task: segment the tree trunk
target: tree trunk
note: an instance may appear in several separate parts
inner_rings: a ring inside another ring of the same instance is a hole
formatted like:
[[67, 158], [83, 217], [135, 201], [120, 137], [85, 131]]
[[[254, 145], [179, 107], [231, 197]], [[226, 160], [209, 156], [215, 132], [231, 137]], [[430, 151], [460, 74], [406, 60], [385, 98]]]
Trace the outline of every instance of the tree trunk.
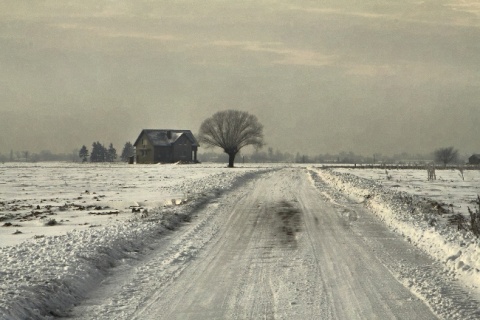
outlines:
[[229, 163], [228, 167], [231, 168], [235, 167], [234, 166], [234, 162], [236, 154], [237, 153], [228, 153], [229, 157]]

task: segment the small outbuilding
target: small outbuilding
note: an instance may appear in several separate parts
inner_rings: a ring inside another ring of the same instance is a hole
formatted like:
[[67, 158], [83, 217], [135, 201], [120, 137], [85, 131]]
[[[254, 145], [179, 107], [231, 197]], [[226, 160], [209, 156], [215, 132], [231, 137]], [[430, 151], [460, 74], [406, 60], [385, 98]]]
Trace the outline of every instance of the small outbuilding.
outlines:
[[199, 144], [190, 130], [160, 129], [143, 129], [134, 144], [136, 159], [136, 163], [141, 164], [166, 163], [174, 163], [179, 161], [190, 162], [197, 162], [197, 152]]
[[469, 164], [476, 165], [480, 165], [480, 154], [475, 154], [469, 157]]

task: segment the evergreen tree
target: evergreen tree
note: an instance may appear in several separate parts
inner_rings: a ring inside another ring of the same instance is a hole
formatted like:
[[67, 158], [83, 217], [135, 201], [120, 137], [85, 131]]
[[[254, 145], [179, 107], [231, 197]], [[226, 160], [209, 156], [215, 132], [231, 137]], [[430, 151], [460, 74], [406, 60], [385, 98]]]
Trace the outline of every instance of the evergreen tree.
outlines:
[[98, 142], [97, 141], [99, 152], [99, 162], [105, 162], [107, 157], [107, 150], [105, 146]]
[[106, 161], [109, 162], [113, 162], [115, 161], [117, 157], [117, 153], [115, 148], [114, 148], [112, 143], [111, 142], [107, 151], [106, 149]]
[[135, 154], [133, 145], [129, 142], [126, 142], [122, 151], [121, 158], [122, 161], [128, 161], [131, 156], [135, 156], [133, 155]]
[[90, 156], [90, 161], [93, 162], [98, 162], [99, 154], [99, 150], [97, 142], [94, 142], [92, 145], [92, 150]]
[[86, 146], [84, 145], [83, 145], [80, 150], [79, 153], [79, 157], [82, 158], [82, 162], [86, 162], [89, 155], [89, 152]]
[[107, 151], [105, 147], [99, 142], [97, 141], [98, 142], [94, 142], [92, 146], [92, 151], [90, 157], [90, 161], [93, 162], [104, 162], [106, 159], [106, 155]]

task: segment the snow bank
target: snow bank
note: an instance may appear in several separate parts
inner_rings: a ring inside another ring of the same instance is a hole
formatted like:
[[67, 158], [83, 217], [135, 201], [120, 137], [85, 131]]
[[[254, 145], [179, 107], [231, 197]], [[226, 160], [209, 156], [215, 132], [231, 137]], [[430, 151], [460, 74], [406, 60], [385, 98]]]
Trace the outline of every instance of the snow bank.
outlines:
[[225, 171], [198, 167], [197, 170], [204, 171], [200, 179], [179, 179], [177, 184], [171, 185], [171, 189], [189, 190], [189, 200], [181, 205], [173, 204], [144, 212], [140, 215], [131, 215], [129, 219], [115, 222], [105, 226], [88, 228], [80, 230], [70, 230], [64, 234], [51, 236], [38, 236], [15, 245], [0, 248], [0, 319], [23, 319], [30, 318], [41, 319], [62, 316], [66, 309], [80, 299], [105, 276], [109, 269], [120, 263], [124, 259], [133, 258], [153, 242], [162, 237], [167, 229], [172, 230], [200, 206], [209, 200], [237, 187], [252, 176], [271, 170], [263, 168], [251, 168]]
[[370, 179], [361, 178], [353, 174], [322, 169], [315, 171], [324, 181], [337, 190], [364, 202], [367, 207], [393, 230], [402, 235], [410, 242], [425, 251], [437, 260], [442, 262], [454, 277], [458, 277], [463, 283], [478, 295], [480, 295], [480, 240], [468, 231], [458, 231], [455, 226], [450, 225], [430, 206], [431, 202], [426, 198], [410, 193], [397, 191], [381, 185]]

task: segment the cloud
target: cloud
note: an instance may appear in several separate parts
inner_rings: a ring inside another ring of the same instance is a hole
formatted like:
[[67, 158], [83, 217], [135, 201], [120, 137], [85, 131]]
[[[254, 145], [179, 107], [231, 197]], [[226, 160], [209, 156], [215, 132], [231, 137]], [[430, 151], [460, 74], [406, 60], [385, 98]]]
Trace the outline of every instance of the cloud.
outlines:
[[254, 52], [260, 52], [271, 53], [280, 57], [271, 61], [273, 64], [288, 65], [309, 66], [320, 67], [330, 65], [335, 61], [335, 57], [332, 55], [325, 55], [316, 51], [304, 49], [287, 48], [282, 42], [269, 42], [247, 41], [233, 41], [224, 40], [220, 41], [215, 41], [211, 42], [211, 45], [219, 47], [233, 47], [240, 48], [240, 50]]
[[374, 79], [381, 81], [386, 78], [392, 81], [395, 79], [403, 83], [408, 86], [413, 85], [427, 85], [443, 87], [451, 87], [460, 88], [466, 86], [476, 86], [480, 85], [480, 81], [477, 70], [471, 70], [457, 65], [441, 64], [436, 61], [427, 62], [423, 61], [419, 62], [411, 61], [392, 61], [389, 63], [369, 64], [361, 63], [356, 64], [345, 62], [337, 65], [344, 69], [345, 76], [354, 76]]
[[307, 7], [291, 6], [289, 10], [296, 11], [301, 11], [313, 13], [324, 14], [330, 14], [348, 16], [353, 16], [362, 18], [373, 19], [379, 19], [392, 18], [394, 15], [383, 13], [364, 12], [358, 11], [350, 11], [338, 8], [323, 8]]
[[431, 0], [427, 1], [406, 2], [401, 5], [389, 3], [380, 3], [376, 6], [372, 7], [365, 3], [356, 7], [353, 4], [350, 8], [342, 7], [331, 7], [327, 8], [323, 7], [309, 7], [291, 6], [289, 9], [293, 11], [301, 11], [309, 13], [325, 15], [333, 15], [373, 20], [398, 21], [409, 23], [419, 23], [435, 25], [444, 25], [474, 27], [480, 27], [480, 4], [476, 1], [466, 1]]
[[122, 31], [115, 31], [110, 28], [95, 26], [89, 26], [76, 23], [62, 23], [58, 24], [51, 24], [51, 26], [61, 29], [66, 30], [76, 30], [87, 31], [101, 37], [122, 38], [128, 38], [144, 40], [161, 41], [178, 41], [182, 39], [179, 36], [170, 34], [155, 34], [142, 32]]
[[460, 1], [455, 1], [455, 2], [445, 5], [452, 8], [452, 10], [466, 12], [474, 14], [478, 17], [480, 17], [480, 3], [477, 1], [464, 1], [458, 2]]
[[50, 19], [61, 18], [108, 18], [124, 16], [133, 16], [132, 11], [136, 5], [136, 2], [124, 1], [108, 1], [94, 0], [72, 1], [42, 0], [43, 1], [20, 0], [5, 0], [0, 2], [0, 16], [25, 20], [41, 20], [47, 17]]
[[356, 65], [345, 65], [347, 75], [352, 75], [372, 77], [377, 77], [392, 76], [398, 74], [398, 68], [391, 65], [375, 65], [360, 64]]

